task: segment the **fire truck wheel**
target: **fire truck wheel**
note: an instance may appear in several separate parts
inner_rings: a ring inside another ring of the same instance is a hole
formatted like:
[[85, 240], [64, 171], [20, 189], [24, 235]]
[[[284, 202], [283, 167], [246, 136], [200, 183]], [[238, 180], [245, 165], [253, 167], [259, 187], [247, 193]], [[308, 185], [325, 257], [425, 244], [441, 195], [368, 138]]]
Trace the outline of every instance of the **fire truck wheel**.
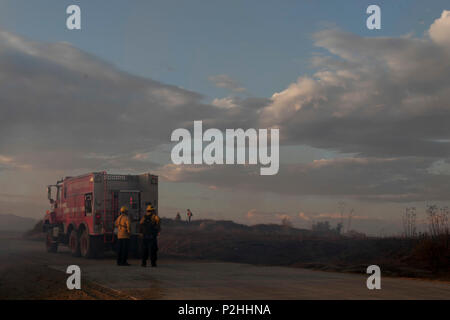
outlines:
[[86, 258], [93, 258], [95, 255], [94, 248], [91, 237], [89, 235], [87, 230], [84, 230], [80, 238], [80, 246], [81, 256], [85, 257]]
[[78, 257], [80, 256], [80, 245], [78, 237], [76, 230], [72, 230], [69, 237], [69, 247], [73, 256]]
[[58, 245], [56, 241], [54, 241], [52, 233], [52, 229], [48, 230], [46, 238], [46, 246], [47, 252], [54, 253], [58, 252], [57, 251]]

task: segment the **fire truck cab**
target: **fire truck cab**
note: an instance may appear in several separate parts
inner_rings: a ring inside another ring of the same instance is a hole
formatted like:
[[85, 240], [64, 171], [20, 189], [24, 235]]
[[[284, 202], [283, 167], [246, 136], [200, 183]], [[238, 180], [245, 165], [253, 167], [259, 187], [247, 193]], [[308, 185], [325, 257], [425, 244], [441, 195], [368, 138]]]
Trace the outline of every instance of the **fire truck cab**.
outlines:
[[108, 174], [104, 172], [95, 172], [75, 177], [67, 177], [48, 187], [48, 197], [51, 207], [46, 213], [43, 227], [46, 234], [46, 247], [48, 252], [57, 252], [58, 245], [62, 244], [68, 246], [74, 256], [82, 256], [88, 258], [101, 257], [105, 250], [114, 249], [117, 237], [114, 223], [122, 206], [126, 206], [131, 224], [131, 239], [130, 250], [132, 254], [139, 256], [139, 243], [138, 239], [139, 227], [139, 220], [143, 216], [146, 206], [150, 204], [155, 207], [158, 213], [158, 177], [148, 173], [137, 175], [128, 175]]

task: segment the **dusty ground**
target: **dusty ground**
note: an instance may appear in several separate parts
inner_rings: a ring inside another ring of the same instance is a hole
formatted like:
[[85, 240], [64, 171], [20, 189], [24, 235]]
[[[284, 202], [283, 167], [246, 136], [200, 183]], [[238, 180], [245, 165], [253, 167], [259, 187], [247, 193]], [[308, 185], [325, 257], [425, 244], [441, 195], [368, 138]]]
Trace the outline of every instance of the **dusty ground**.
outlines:
[[90, 281], [83, 281], [82, 290], [68, 290], [66, 286], [67, 275], [61, 271], [49, 268], [48, 263], [52, 256], [45, 251], [42, 243], [31, 241], [25, 241], [20, 238], [20, 234], [14, 233], [3, 234], [0, 240], [0, 300], [9, 299], [25, 299], [76, 300], [83, 299], [87, 300], [96, 299], [129, 299], [130, 297], [122, 293], [110, 289]]
[[[7, 299], [450, 299], [450, 282], [382, 277], [382, 290], [375, 291], [366, 289], [366, 277], [362, 275], [315, 271], [297, 268], [255, 266], [246, 264], [166, 259], [162, 256], [158, 268], [140, 268], [138, 260], [129, 260], [133, 265], [129, 267], [116, 267], [113, 255], [107, 255], [103, 260], [90, 260], [72, 257], [64, 247], [56, 254], [45, 253], [44, 243], [20, 239], [18, 235], [4, 235], [0, 240], [0, 299]], [[80, 265], [82, 272], [82, 290], [68, 291], [65, 285], [67, 276], [64, 272], [69, 264]]]

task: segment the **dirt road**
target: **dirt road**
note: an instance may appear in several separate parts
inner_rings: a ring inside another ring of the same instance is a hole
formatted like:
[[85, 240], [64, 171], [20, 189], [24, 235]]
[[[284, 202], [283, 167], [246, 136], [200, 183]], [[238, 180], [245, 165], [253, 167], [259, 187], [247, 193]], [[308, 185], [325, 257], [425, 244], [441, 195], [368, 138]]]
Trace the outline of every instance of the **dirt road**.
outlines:
[[[116, 267], [113, 255], [109, 255], [101, 260], [90, 260], [72, 257], [63, 246], [58, 254], [45, 253], [43, 243], [24, 240], [12, 235], [0, 238], [0, 299], [7, 299], [450, 299], [450, 283], [446, 282], [405, 279], [382, 277], [381, 290], [367, 290], [366, 285], [366, 277], [362, 275], [326, 272], [284, 267], [268, 267], [219, 262], [207, 262], [161, 259], [158, 268], [143, 268], [139, 266], [139, 261], [130, 259], [131, 267]], [[67, 291], [65, 269], [72, 264], [79, 265], [82, 271], [82, 290]]]

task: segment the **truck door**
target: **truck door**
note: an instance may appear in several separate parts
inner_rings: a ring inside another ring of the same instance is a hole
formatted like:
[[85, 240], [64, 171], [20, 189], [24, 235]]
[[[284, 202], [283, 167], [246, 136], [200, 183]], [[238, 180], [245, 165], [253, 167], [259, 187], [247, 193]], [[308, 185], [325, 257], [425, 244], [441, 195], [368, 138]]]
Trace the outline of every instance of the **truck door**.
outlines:
[[131, 229], [132, 233], [138, 233], [137, 229], [140, 218], [140, 192], [135, 190], [121, 190], [119, 193], [119, 197], [118, 201], [119, 203], [119, 208], [125, 205], [128, 209], [128, 214], [131, 224]]

